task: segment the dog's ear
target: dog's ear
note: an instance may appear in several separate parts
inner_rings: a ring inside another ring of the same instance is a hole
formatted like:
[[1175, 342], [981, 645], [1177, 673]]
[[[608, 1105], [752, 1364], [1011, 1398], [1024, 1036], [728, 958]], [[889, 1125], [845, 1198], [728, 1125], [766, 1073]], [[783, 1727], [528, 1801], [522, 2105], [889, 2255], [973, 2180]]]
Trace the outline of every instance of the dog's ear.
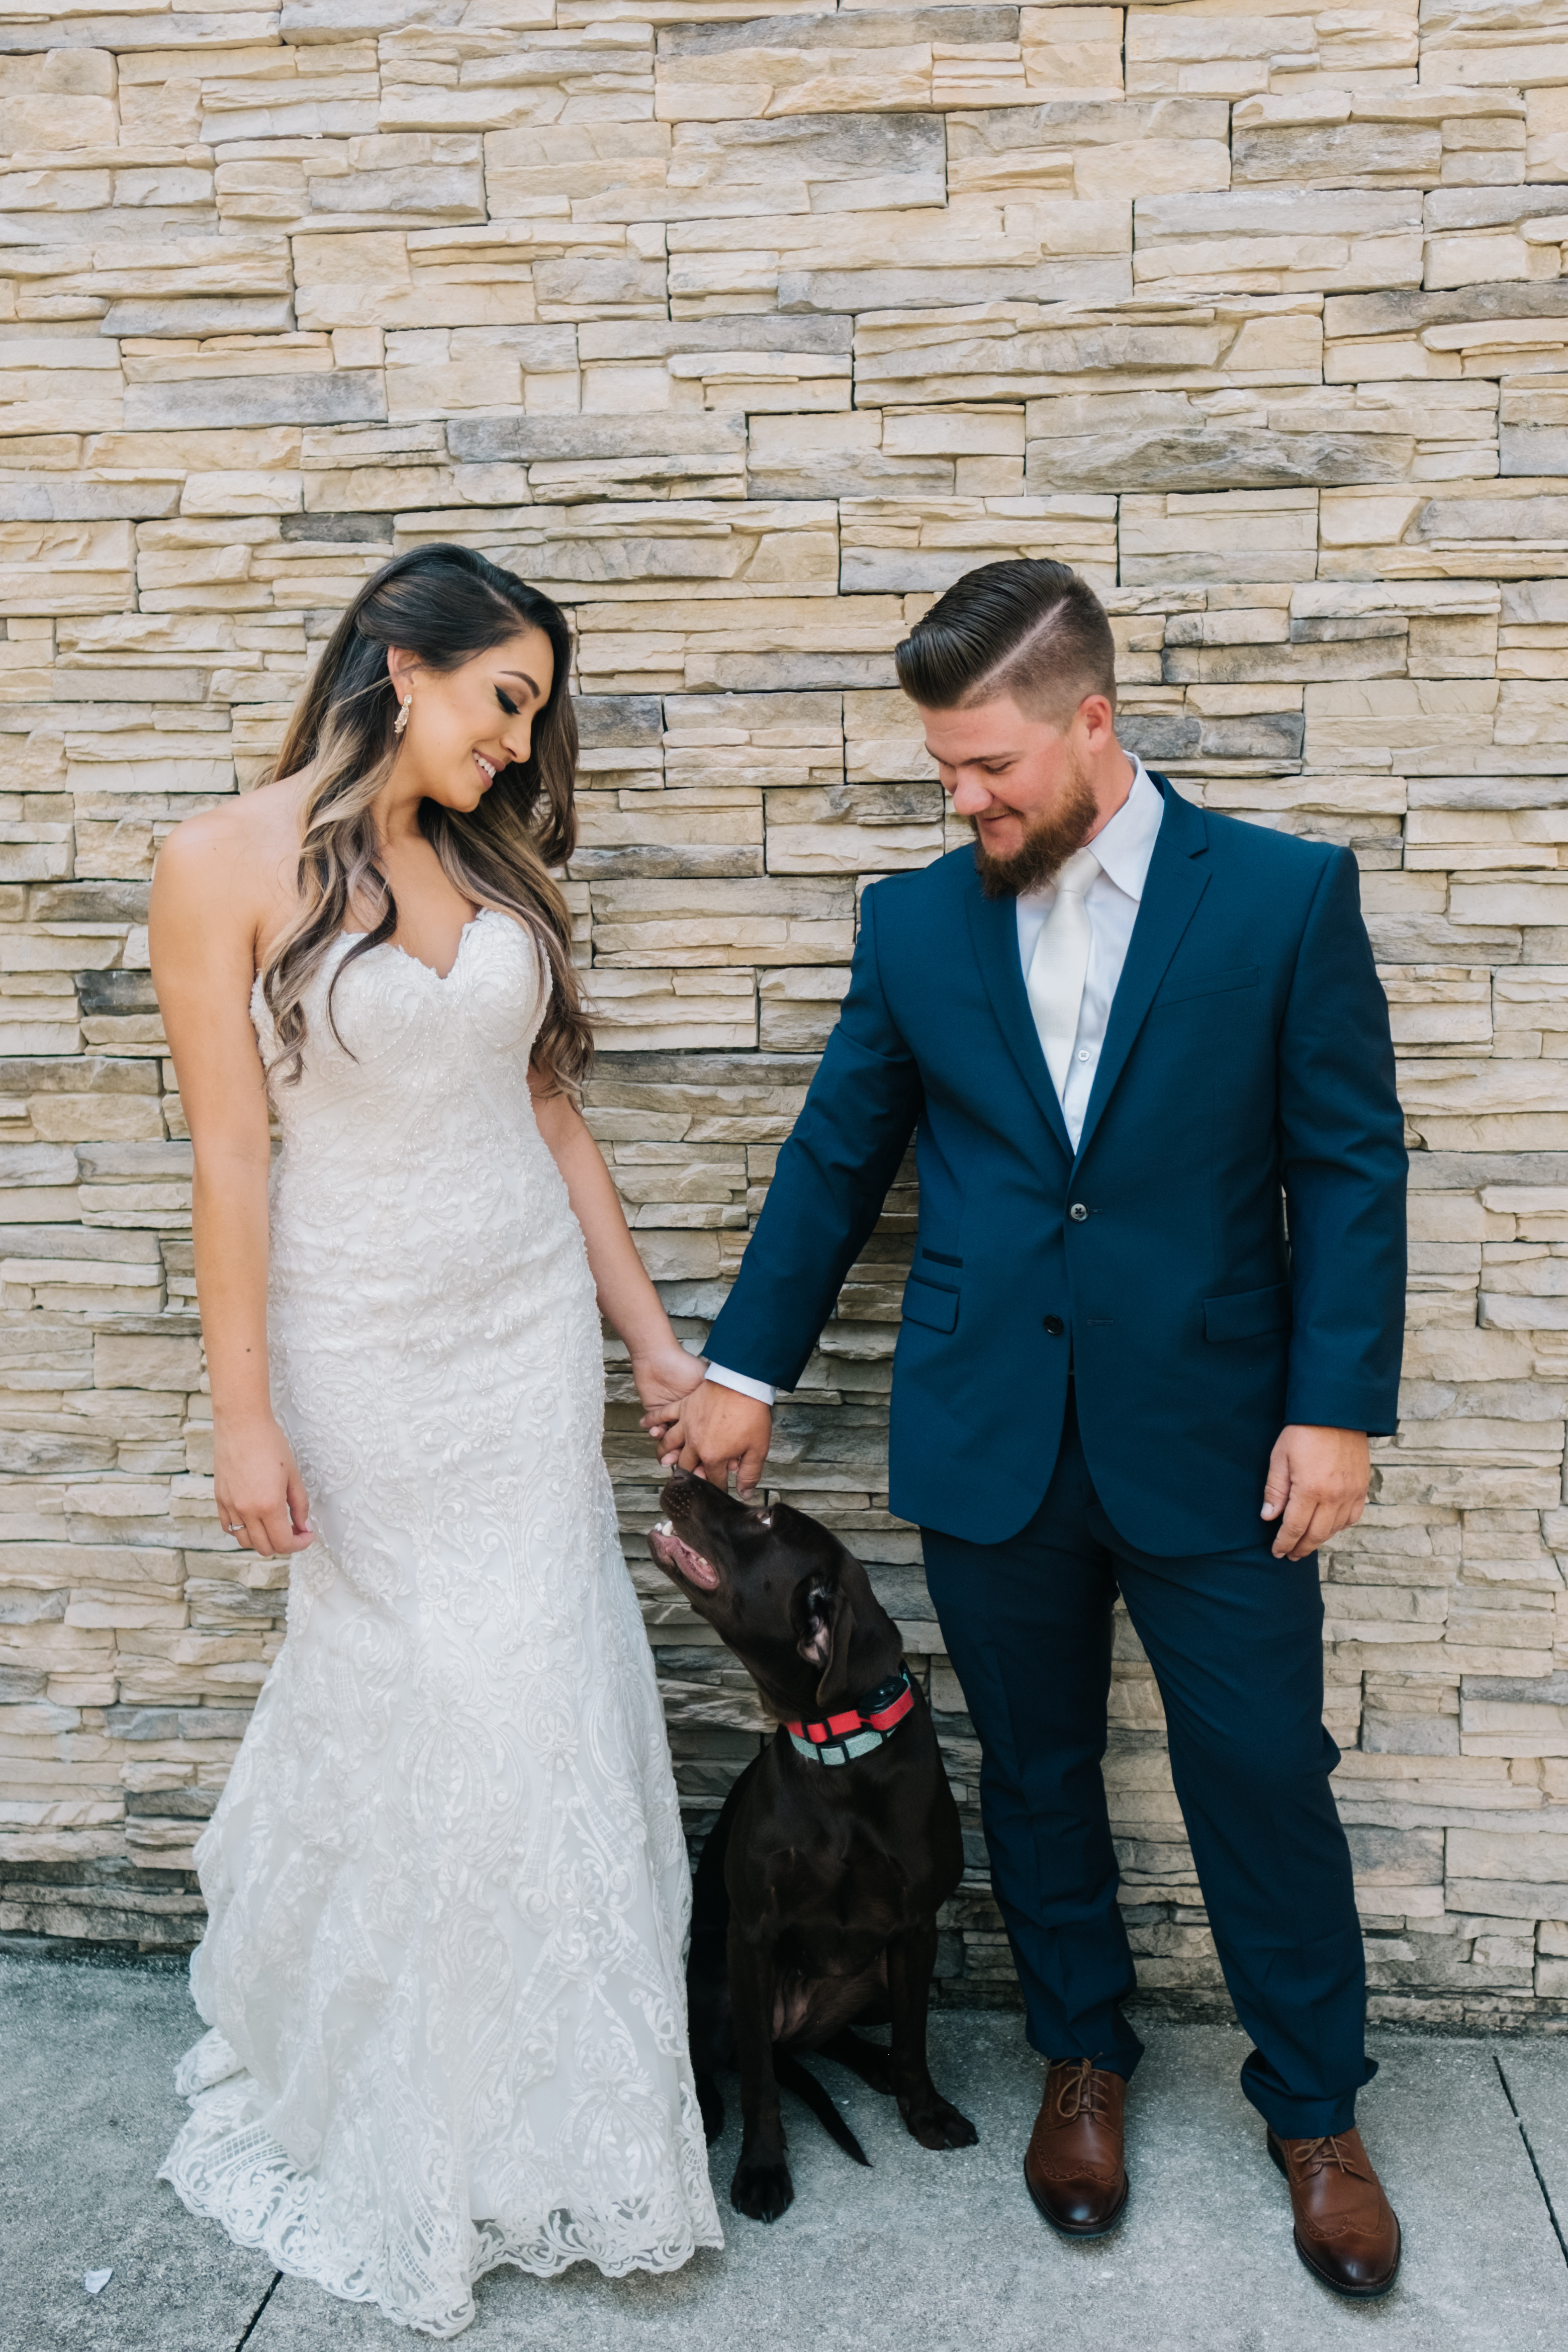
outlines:
[[818, 1575], [810, 1579], [804, 1597], [805, 1628], [797, 1645], [800, 1654], [820, 1673], [815, 1704], [823, 1715], [831, 1712], [848, 1695], [850, 1654], [855, 1625], [855, 1614], [851, 1596], [839, 1578]]

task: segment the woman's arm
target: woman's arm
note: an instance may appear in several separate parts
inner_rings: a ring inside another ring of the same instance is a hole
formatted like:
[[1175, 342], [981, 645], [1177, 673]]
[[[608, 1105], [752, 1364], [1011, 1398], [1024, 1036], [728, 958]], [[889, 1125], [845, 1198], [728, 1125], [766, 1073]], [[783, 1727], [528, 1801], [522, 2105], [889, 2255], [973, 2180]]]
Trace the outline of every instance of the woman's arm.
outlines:
[[197, 1290], [213, 1398], [215, 1496], [220, 1521], [246, 1546], [267, 1557], [294, 1552], [311, 1543], [306, 1496], [288, 1444], [273, 1414], [268, 1377], [267, 1333], [268, 1122], [264, 1076], [248, 1008], [254, 973], [256, 923], [233, 812], [214, 811], [188, 821], [163, 845], [152, 888], [150, 920], [151, 966], [194, 1150], [193, 1231]]
[[566, 1184], [571, 1207], [583, 1232], [600, 1307], [628, 1348], [633, 1379], [647, 1412], [644, 1423], [657, 1436], [681, 1398], [702, 1382], [706, 1366], [681, 1347], [657, 1293], [636, 1252], [617, 1192], [603, 1159], [579, 1110], [565, 1093], [549, 1091], [549, 1082], [530, 1067], [529, 1081], [539, 1131]]

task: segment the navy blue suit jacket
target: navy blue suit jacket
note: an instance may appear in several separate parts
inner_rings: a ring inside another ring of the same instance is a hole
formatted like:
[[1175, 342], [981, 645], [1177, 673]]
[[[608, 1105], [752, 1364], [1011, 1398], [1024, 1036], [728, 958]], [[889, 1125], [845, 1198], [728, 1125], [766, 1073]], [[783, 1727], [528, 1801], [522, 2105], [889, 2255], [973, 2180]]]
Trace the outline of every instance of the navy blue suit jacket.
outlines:
[[1022, 977], [1013, 902], [985, 898], [969, 848], [867, 890], [849, 992], [708, 1348], [713, 1361], [788, 1389], [797, 1383], [916, 1129], [920, 1223], [894, 1365], [890, 1505], [902, 1517], [980, 1543], [1009, 1539], [1041, 1504], [1059, 1448], [1071, 1361], [1083, 1444], [1099, 1496], [1119, 1533], [1138, 1549], [1168, 1558], [1254, 1544], [1269, 1453], [1287, 1423], [1394, 1431], [1403, 1331], [1406, 1161], [1386, 1010], [1363, 922], [1353, 855], [1196, 809], [1156, 776], [1166, 804], [1076, 1156], [1040, 1046]]

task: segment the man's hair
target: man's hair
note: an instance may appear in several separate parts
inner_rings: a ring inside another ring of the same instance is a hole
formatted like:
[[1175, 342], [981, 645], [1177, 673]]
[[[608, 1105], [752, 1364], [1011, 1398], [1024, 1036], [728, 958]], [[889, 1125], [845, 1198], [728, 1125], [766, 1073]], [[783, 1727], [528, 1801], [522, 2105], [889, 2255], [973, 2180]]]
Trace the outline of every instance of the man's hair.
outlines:
[[1027, 715], [1064, 730], [1085, 696], [1099, 694], [1115, 707], [1114, 642], [1105, 610], [1089, 584], [1067, 565], [1050, 559], [1014, 559], [980, 566], [956, 581], [894, 652], [900, 683], [914, 701], [929, 709], [952, 709], [1009, 696]]

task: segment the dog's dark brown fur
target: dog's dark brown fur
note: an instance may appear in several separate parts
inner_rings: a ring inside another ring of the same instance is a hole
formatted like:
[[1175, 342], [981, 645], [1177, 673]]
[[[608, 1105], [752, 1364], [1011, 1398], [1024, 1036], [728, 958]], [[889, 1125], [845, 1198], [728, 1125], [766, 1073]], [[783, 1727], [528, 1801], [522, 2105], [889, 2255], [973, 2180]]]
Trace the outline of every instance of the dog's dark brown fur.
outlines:
[[[907, 2128], [923, 2146], [938, 2150], [974, 2143], [974, 2126], [936, 2092], [927, 2067], [925, 2032], [939, 1907], [962, 1876], [961, 1829], [925, 1699], [916, 1688], [914, 1710], [880, 1748], [839, 1768], [800, 1758], [782, 1728], [731, 1790], [697, 1869], [687, 1982], [693, 2061], [710, 2142], [723, 2124], [716, 2072], [739, 2066], [744, 2140], [730, 2194], [737, 2210], [770, 2222], [793, 2201], [778, 2095], [780, 2080], [802, 2094], [848, 2151], [866, 2160], [824, 2091], [791, 2053], [821, 2051], [895, 2097]], [[662, 1494], [669, 1526], [648, 1538], [653, 1559], [747, 1668], [779, 1720], [823, 1719], [899, 1671], [898, 1630], [876, 1600], [864, 1570], [823, 1526], [785, 1506], [751, 1510], [704, 1481], [679, 1474]], [[851, 2032], [851, 2022], [892, 2022], [890, 2050]]]

